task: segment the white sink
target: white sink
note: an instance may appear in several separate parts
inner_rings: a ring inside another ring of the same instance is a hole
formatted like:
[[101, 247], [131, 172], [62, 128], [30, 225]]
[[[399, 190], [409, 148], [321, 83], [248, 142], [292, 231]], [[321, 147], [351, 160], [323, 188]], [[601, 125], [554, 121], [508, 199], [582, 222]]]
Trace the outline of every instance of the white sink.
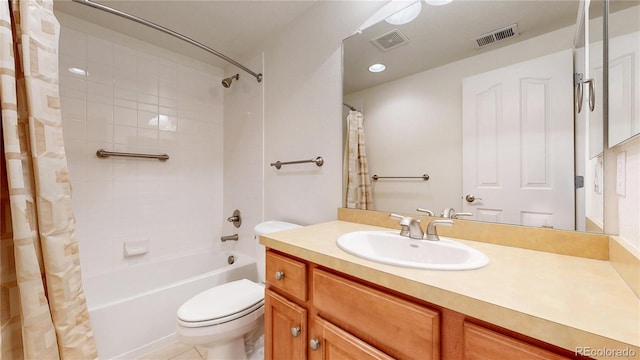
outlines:
[[337, 240], [337, 245], [343, 250], [356, 256], [376, 262], [404, 267], [437, 270], [467, 270], [476, 269], [486, 266], [489, 262], [489, 258], [481, 252], [447, 237], [440, 237], [440, 241], [417, 240], [402, 236], [393, 231], [357, 231], [342, 235]]

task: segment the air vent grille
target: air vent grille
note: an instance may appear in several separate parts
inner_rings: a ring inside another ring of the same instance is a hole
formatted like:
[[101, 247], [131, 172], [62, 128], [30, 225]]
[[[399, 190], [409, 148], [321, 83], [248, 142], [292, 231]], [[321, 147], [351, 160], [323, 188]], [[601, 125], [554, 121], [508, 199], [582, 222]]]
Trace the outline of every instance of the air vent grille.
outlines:
[[475, 47], [479, 48], [519, 35], [519, 30], [517, 24], [512, 24], [512, 25], [499, 29], [493, 31], [479, 36], [473, 39]]
[[398, 29], [394, 29], [371, 40], [379, 49], [385, 52], [396, 48], [403, 45], [407, 44], [409, 41], [408, 37]]

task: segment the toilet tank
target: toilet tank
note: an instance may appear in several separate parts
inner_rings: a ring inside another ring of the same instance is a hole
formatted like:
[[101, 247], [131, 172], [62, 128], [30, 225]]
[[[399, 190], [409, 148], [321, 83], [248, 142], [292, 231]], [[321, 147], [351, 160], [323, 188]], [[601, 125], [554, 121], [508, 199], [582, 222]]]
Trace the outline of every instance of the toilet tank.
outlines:
[[[301, 225], [291, 223], [282, 221], [274, 220], [267, 221], [257, 224], [254, 228], [254, 232], [256, 240], [258, 240], [259, 236], [270, 233], [292, 229], [302, 227]], [[265, 268], [266, 264], [265, 255], [265, 247], [258, 242], [257, 257], [257, 262], [259, 281], [263, 283], [265, 282]]]

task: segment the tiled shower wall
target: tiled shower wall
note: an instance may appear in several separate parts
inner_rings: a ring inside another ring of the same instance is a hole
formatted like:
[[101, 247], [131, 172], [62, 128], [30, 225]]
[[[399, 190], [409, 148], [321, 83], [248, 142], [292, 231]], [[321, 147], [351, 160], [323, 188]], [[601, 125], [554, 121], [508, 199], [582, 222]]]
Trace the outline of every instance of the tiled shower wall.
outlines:
[[[60, 86], [65, 143], [73, 192], [73, 209], [76, 218], [83, 276], [89, 276], [132, 264], [194, 252], [202, 249], [222, 246], [218, 240], [222, 230], [223, 108], [221, 80], [222, 70], [157, 49], [133, 39], [123, 41], [123, 37], [101, 28], [97, 37], [93, 31], [81, 31], [67, 27], [61, 20], [60, 55]], [[167, 161], [125, 158], [98, 159], [95, 154], [98, 149], [124, 152], [167, 153], [171, 158]], [[123, 245], [133, 241], [148, 241], [150, 245], [148, 254], [124, 257]]]

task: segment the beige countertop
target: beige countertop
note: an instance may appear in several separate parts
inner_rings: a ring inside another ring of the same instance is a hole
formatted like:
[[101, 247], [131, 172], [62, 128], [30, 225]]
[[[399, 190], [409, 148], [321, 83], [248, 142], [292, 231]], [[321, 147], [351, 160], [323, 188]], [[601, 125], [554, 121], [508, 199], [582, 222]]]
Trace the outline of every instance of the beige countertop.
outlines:
[[344, 233], [363, 230], [390, 230], [386, 228], [342, 221], [333, 221], [296, 229], [262, 235], [259, 242], [265, 246], [417, 298], [570, 350], [580, 347], [595, 349], [631, 349], [640, 359], [640, 300], [623, 280], [608, 261], [590, 259], [465, 240], [458, 241], [484, 252], [490, 259], [490, 264], [481, 269], [465, 271], [438, 271], [404, 268], [368, 261], [345, 252], [336, 245], [336, 239]]

